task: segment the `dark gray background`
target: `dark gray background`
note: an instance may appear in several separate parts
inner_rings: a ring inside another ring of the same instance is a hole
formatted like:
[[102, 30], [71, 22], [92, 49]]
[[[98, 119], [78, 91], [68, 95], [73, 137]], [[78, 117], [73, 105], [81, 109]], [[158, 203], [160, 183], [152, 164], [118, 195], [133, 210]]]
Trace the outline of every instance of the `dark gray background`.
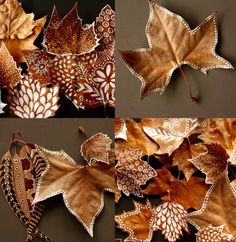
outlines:
[[[13, 132], [21, 132], [26, 141], [40, 145], [51, 150], [63, 150], [75, 160], [79, 162], [81, 160], [80, 151], [80, 146], [84, 140], [82, 140], [78, 132], [79, 125], [82, 125], [86, 128], [88, 137], [98, 132], [102, 132], [109, 135], [113, 139], [114, 134], [113, 123], [113, 119], [78, 119], [26, 120], [21, 120], [7, 119], [0, 120], [0, 158], [9, 148], [10, 140]], [[114, 197], [112, 193], [105, 192], [105, 205], [103, 210], [96, 220], [94, 228], [94, 238], [91, 237], [77, 219], [69, 212], [64, 204], [61, 195], [55, 198], [49, 199], [49, 204], [42, 218], [40, 225], [40, 230], [53, 238], [55, 242], [110, 242], [114, 241]], [[25, 241], [26, 229], [12, 211], [5, 200], [0, 190], [0, 242], [14, 242]]]
[[[145, 98], [143, 101], [140, 101], [140, 93], [141, 81], [129, 71], [117, 52], [116, 65], [117, 74], [116, 77], [116, 94], [117, 98], [116, 107], [116, 116], [123, 117], [191, 117], [203, 116], [210, 117], [214, 116], [221, 117], [230, 117], [236, 115], [236, 111], [234, 107], [236, 100], [236, 71], [219, 69], [210, 71], [207, 76], [198, 71], [184, 65], [185, 73], [190, 81], [194, 96], [200, 95], [202, 101], [198, 104], [193, 104], [189, 98], [185, 83], [178, 70], [176, 70], [166, 91], [161, 95], [158, 93], [153, 93]], [[217, 10], [217, 14], [219, 35], [219, 42], [217, 48], [217, 53], [221, 55], [229, 61], [236, 67], [236, 34], [235, 30], [236, 18], [235, 12], [236, 6], [236, 0], [186, 0], [159, 0], [158, 3], [172, 11], [180, 15], [194, 28], [201, 23], [204, 19]], [[149, 16], [149, 11], [148, 0], [116, 0], [116, 37], [117, 49], [126, 50], [130, 50], [138, 48], [148, 47], [145, 31], [146, 24]]]

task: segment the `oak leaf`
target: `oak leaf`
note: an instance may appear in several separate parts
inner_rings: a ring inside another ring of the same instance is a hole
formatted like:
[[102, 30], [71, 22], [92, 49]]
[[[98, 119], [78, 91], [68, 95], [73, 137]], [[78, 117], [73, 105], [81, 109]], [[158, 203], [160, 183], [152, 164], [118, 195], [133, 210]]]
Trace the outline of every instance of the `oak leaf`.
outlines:
[[131, 192], [133, 194], [137, 196], [142, 197], [142, 191], [140, 187], [140, 185], [145, 185], [148, 180], [157, 175], [156, 171], [146, 162], [141, 159], [142, 155], [142, 150], [140, 149], [135, 149], [127, 148], [129, 149], [124, 149], [121, 153], [116, 166], [117, 182], [118, 187], [122, 192], [128, 196], [129, 196]]
[[191, 177], [188, 182], [182, 180], [178, 180], [172, 175], [168, 169], [163, 168], [156, 170], [157, 176], [153, 178], [147, 187], [143, 191], [144, 194], [151, 195], [159, 195], [162, 201], [168, 202], [169, 201], [179, 204], [183, 206], [185, 210], [192, 208], [198, 209], [202, 206], [208, 187], [205, 183], [204, 179], [196, 177]]
[[152, 206], [148, 200], [145, 205], [134, 201], [134, 203], [135, 209], [131, 211], [127, 212], [123, 212], [123, 214], [115, 216], [115, 220], [118, 225], [118, 229], [119, 228], [128, 233], [130, 235], [123, 241], [131, 242], [129, 241], [136, 242], [150, 242], [152, 238], [153, 232], [154, 213], [153, 210]]
[[187, 220], [200, 231], [204, 228], [208, 227], [210, 225], [217, 227], [223, 225], [224, 227], [223, 232], [232, 235], [236, 239], [236, 222], [235, 218], [236, 214], [235, 208], [236, 204], [236, 193], [231, 185], [228, 177], [227, 170], [221, 174], [215, 182], [210, 188], [206, 195], [204, 202], [200, 210], [193, 212], [188, 215]]
[[232, 65], [224, 59], [215, 53], [218, 38], [217, 36], [216, 17], [215, 13], [210, 16], [201, 24], [192, 31], [185, 20], [180, 16], [171, 12], [150, 0], [149, 2], [150, 8], [150, 17], [147, 24], [146, 33], [149, 45], [149, 48], [130, 51], [120, 51], [121, 55], [131, 71], [134, 74], [142, 81], [141, 98], [143, 98], [151, 92], [158, 92], [163, 93], [169, 83], [173, 73], [178, 67], [182, 73], [184, 76], [181, 66], [185, 64], [189, 65], [193, 68], [201, 71], [206, 74], [208, 70], [218, 68], [233, 69]]
[[170, 242], [175, 242], [182, 234], [182, 229], [183, 229], [187, 232], [189, 232], [188, 226], [185, 220], [185, 218], [187, 215], [187, 211], [180, 204], [169, 202], [165, 202], [154, 209], [155, 217], [154, 215], [153, 229], [156, 230], [160, 229], [165, 236], [165, 238]]
[[104, 191], [114, 192], [116, 187], [115, 180], [115, 166], [113, 160], [109, 165], [101, 162], [95, 162], [90, 165], [86, 164], [82, 165], [77, 164], [74, 160], [63, 151], [56, 152], [50, 151], [41, 147], [36, 147], [41, 157], [45, 160], [47, 167], [40, 179], [35, 196], [34, 203], [45, 200], [58, 194], [62, 194], [65, 204], [68, 209], [82, 224], [91, 236], [93, 236], [93, 226], [96, 218], [102, 210], [104, 205]]

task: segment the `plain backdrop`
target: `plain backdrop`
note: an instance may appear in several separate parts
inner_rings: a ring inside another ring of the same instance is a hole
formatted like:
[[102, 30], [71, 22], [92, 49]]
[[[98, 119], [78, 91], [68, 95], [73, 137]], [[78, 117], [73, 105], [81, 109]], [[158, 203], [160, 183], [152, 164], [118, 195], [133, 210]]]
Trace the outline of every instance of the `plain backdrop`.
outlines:
[[[209, 71], [209, 75], [205, 75], [198, 71], [184, 65], [184, 71], [190, 81], [194, 96], [200, 96], [200, 104], [193, 104], [189, 98], [186, 86], [184, 81], [178, 70], [175, 71], [169, 85], [163, 94], [153, 93], [145, 98], [143, 101], [140, 101], [140, 94], [141, 82], [136, 76], [132, 75], [117, 52], [116, 59], [116, 116], [123, 117], [214, 117], [231, 117], [236, 116], [236, 111], [234, 107], [236, 100], [236, 71], [220, 69]], [[236, 0], [197, 0], [177, 0], [157, 0], [159, 4], [180, 15], [194, 28], [215, 11], [217, 11], [217, 15], [219, 35], [219, 42], [217, 48], [218, 53], [229, 61], [236, 67], [236, 34], [235, 30], [236, 18], [235, 12], [236, 4]], [[148, 44], [145, 33], [145, 29], [149, 15], [149, 7], [148, 0], [116, 0], [116, 48], [122, 50], [129, 50], [148, 47]]]
[[[56, 151], [62, 149], [76, 161], [80, 161], [82, 159], [80, 155], [80, 146], [84, 141], [79, 134], [78, 129], [81, 124], [86, 130], [88, 138], [98, 132], [102, 132], [107, 135], [113, 140], [113, 119], [65, 119], [37, 120], [21, 120], [7, 119], [0, 120], [0, 158], [8, 150], [11, 138], [13, 132], [20, 132], [26, 141], [40, 145], [50, 150]], [[94, 238], [91, 237], [80, 223], [66, 208], [60, 195], [54, 198], [48, 199], [48, 205], [40, 223], [40, 230], [53, 238], [55, 242], [110, 242], [114, 241], [114, 195], [105, 191], [105, 205], [103, 210], [96, 220], [94, 227]], [[21, 242], [25, 241], [26, 231], [25, 227], [14, 214], [8, 205], [1, 191], [0, 192], [0, 242]], [[35, 240], [36, 242], [42, 240]]]

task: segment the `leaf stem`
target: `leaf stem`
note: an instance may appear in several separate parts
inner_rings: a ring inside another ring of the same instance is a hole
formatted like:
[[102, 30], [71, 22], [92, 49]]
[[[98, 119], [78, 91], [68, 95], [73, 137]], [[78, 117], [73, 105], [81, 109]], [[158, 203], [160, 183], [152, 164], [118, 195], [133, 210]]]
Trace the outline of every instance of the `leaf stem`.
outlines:
[[184, 79], [187, 86], [187, 87], [189, 94], [190, 97], [193, 103], [198, 103], [199, 101], [197, 98], [193, 97], [189, 82], [184, 72], [183, 71], [181, 66], [179, 66], [179, 69]]

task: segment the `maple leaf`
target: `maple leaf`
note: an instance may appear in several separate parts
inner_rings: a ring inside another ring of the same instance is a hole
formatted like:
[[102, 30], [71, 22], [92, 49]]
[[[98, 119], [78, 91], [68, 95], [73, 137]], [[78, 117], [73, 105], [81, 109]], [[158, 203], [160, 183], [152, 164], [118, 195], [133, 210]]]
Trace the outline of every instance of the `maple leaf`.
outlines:
[[85, 164], [81, 165], [77, 164], [74, 160], [63, 151], [55, 152], [37, 146], [37, 149], [41, 157], [45, 160], [47, 167], [40, 179], [35, 196], [34, 203], [45, 200], [58, 194], [62, 194], [66, 207], [82, 224], [91, 236], [93, 236], [93, 226], [96, 218], [102, 210], [104, 205], [104, 191], [114, 192], [116, 187], [115, 180], [115, 171], [114, 160], [109, 165], [101, 162], [95, 162], [90, 165]]
[[21, 74], [19, 69], [17, 68], [16, 64], [5, 45], [3, 42], [0, 42], [1, 47], [0, 48], [0, 82], [2, 86], [7, 86], [10, 84], [14, 85], [19, 82], [21, 78]]
[[215, 226], [215, 227], [224, 225], [223, 233], [231, 234], [236, 239], [236, 222], [235, 218], [236, 214], [235, 208], [236, 204], [236, 193], [230, 183], [228, 176], [227, 171], [224, 171], [213, 184], [207, 193], [203, 204], [200, 210], [193, 212], [188, 215], [187, 220], [200, 231], [204, 228], [208, 227], [210, 225]]
[[187, 138], [197, 130], [197, 128], [203, 124], [201, 123], [200, 123], [198, 119], [175, 118], [169, 118], [171, 119], [164, 119], [163, 122], [162, 126], [158, 127], [151, 127], [143, 126], [143, 129], [146, 134], [159, 145], [160, 148], [157, 152], [158, 155], [167, 154], [171, 155], [173, 151], [177, 149], [181, 145], [185, 138]]
[[191, 162], [201, 171], [206, 174], [206, 183], [210, 184], [214, 183], [219, 175], [226, 169], [227, 165], [227, 161], [229, 157], [225, 149], [221, 145], [217, 144], [198, 144], [193, 146], [198, 147], [199, 150], [202, 150], [201, 154], [189, 160]]
[[36, 80], [30, 75], [24, 75], [21, 80], [17, 86], [9, 85], [7, 101], [9, 105], [10, 112], [15, 115], [21, 118], [47, 118], [55, 115], [55, 112], [59, 109], [59, 105], [57, 104], [59, 99], [58, 95], [59, 91], [59, 87], [55, 86], [48, 88], [49, 87], [44, 87]]
[[141, 125], [132, 119], [126, 119], [127, 136], [127, 140], [130, 147], [136, 149], [134, 148], [138, 148], [142, 149], [143, 155], [147, 155], [149, 156], [158, 153], [159, 146], [151, 139], [145, 134]]
[[101, 133], [97, 133], [87, 140], [81, 145], [81, 154], [90, 165], [93, 161], [99, 162], [103, 162], [109, 164], [110, 160], [109, 153], [110, 148], [111, 150], [111, 145], [112, 141], [108, 136]]
[[211, 118], [210, 123], [206, 129], [205, 128], [203, 133], [198, 137], [202, 140], [207, 144], [210, 144], [215, 143], [220, 145], [226, 150], [228, 157], [229, 155], [228, 162], [228, 163], [232, 165], [236, 165], [236, 119], [221, 119], [217, 118], [219, 119], [212, 119]]
[[160, 229], [165, 236], [165, 240], [166, 239], [170, 242], [175, 242], [182, 234], [182, 229], [183, 229], [187, 232], [189, 232], [188, 226], [185, 220], [186, 215], [187, 217], [187, 212], [180, 204], [169, 202], [165, 202], [157, 207], [154, 211], [155, 213], [153, 225], [153, 229], [156, 230]]
[[172, 175], [168, 169], [163, 168], [156, 170], [157, 176], [153, 178], [147, 187], [143, 191], [144, 194], [151, 195], [159, 195], [163, 201], [167, 202], [169, 201], [180, 204], [184, 207], [185, 210], [192, 208], [198, 209], [202, 206], [208, 187], [205, 183], [204, 179], [196, 177], [191, 177], [188, 182], [182, 180], [178, 180]]
[[[94, 28], [94, 24], [83, 27], [82, 24], [82, 20], [79, 18], [77, 10], [77, 2], [72, 9], [62, 20], [59, 25], [53, 27], [50, 25], [46, 28], [45, 33], [44, 40], [44, 44], [46, 47], [48, 52], [54, 54], [58, 55], [63, 54], [77, 54], [79, 55], [91, 52], [98, 46], [98, 40]], [[55, 15], [55, 11], [53, 11], [53, 16]]]
[[[178, 67], [185, 78], [186, 82], [187, 80], [181, 68], [182, 65], [186, 64], [206, 74], [208, 70], [218, 68], [233, 69], [232, 65], [224, 59], [215, 53], [215, 48], [218, 40], [216, 22], [216, 15], [215, 13], [210, 16], [201, 24], [192, 31], [186, 21], [180, 16], [171, 12], [150, 0], [149, 0], [150, 12], [150, 17], [147, 24], [146, 33], [149, 45], [149, 48], [145, 49], [140, 49], [132, 51], [120, 51], [121, 55], [131, 71], [134, 74], [142, 81], [141, 98], [143, 98], [151, 92], [158, 92], [163, 93], [169, 83], [173, 73]], [[193, 101], [198, 101], [192, 97], [191, 90], [190, 95]]]
[[210, 225], [207, 227], [202, 229], [196, 234], [197, 236], [197, 242], [214, 241], [227, 242], [231, 242], [235, 241], [233, 238], [233, 236], [229, 234], [225, 234], [223, 231], [224, 229], [224, 225], [215, 227], [215, 226]]
[[117, 176], [117, 182], [119, 190], [124, 191], [122, 192], [128, 196], [132, 193], [137, 196], [142, 197], [142, 191], [140, 187], [140, 185], [145, 185], [148, 180], [157, 175], [155, 170], [146, 162], [141, 159], [142, 155], [142, 150], [140, 149], [135, 149], [127, 148], [129, 149], [124, 149], [121, 153], [116, 166]]
[[33, 13], [29, 14], [26, 14], [23, 9], [20, 3], [16, 0], [7, 0], [2, 4], [0, 6], [0, 13], [1, 11], [0, 20], [1, 29], [0, 34], [0, 39], [24, 39], [27, 37], [32, 34], [32, 30], [34, 27], [35, 23], [34, 19], [34, 15]]
[[123, 214], [115, 216], [115, 220], [118, 225], [118, 227], [129, 234], [129, 236], [123, 241], [142, 242], [150, 242], [152, 238], [153, 232], [153, 228], [154, 214], [152, 206], [148, 200], [147, 200], [146, 204], [143, 204], [133, 201], [135, 208], [133, 211], [125, 212], [123, 212]]
[[46, 22], [46, 17], [44, 17], [35, 21], [35, 26], [33, 30], [33, 33], [27, 37], [23, 39], [11, 39], [3, 40], [10, 53], [13, 57], [14, 59], [17, 63], [24, 62], [26, 61], [24, 55], [23, 51], [28, 51], [38, 49], [34, 44], [34, 42], [38, 36], [41, 32]]

